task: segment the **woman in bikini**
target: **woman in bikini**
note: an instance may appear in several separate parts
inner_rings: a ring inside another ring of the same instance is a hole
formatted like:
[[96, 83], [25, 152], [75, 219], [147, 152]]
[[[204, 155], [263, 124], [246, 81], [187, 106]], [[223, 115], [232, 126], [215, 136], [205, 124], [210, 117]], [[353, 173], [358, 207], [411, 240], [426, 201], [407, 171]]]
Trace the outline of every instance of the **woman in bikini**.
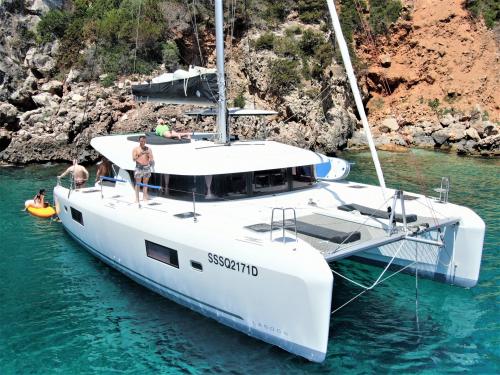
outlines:
[[45, 189], [40, 189], [38, 194], [36, 194], [34, 198], [31, 200], [27, 200], [25, 203], [25, 210], [30, 207], [39, 208], [44, 208], [45, 206], [45, 200], [44, 202], [45, 196]]

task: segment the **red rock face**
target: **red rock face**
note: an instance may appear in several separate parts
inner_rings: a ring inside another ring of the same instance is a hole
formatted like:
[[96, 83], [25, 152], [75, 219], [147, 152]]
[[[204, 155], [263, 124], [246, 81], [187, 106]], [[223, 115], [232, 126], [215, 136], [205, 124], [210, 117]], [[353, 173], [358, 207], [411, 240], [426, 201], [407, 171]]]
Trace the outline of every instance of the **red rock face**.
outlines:
[[493, 122], [500, 120], [500, 78], [499, 50], [494, 31], [486, 28], [482, 20], [475, 19], [464, 9], [462, 0], [422, 0], [405, 2], [411, 16], [411, 20], [401, 20], [392, 29], [388, 36], [377, 39], [377, 46], [364, 41], [357, 51], [369, 65], [363, 80], [372, 97], [368, 103], [370, 122], [375, 123], [389, 116], [401, 116], [410, 123], [425, 119], [436, 120], [443, 111], [469, 113], [477, 108]]

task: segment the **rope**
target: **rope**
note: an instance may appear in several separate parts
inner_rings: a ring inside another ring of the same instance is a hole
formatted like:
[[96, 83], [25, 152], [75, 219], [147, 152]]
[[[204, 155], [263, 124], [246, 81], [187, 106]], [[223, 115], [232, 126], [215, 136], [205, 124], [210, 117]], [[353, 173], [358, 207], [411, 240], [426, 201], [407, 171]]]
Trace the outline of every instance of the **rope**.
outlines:
[[[378, 59], [379, 53], [378, 46], [371, 30], [371, 28], [362, 15], [360, 11], [362, 9], [361, 5], [358, 0], [355, 0], [355, 6], [357, 15], [364, 30], [367, 36], [368, 41], [373, 45], [375, 56], [371, 56]], [[382, 82], [383, 88], [387, 95], [391, 95], [392, 93], [390, 86], [385, 75], [382, 78]]]
[[134, 56], [133, 65], [133, 73], [135, 74], [136, 65], [136, 61], [138, 45], [139, 26], [141, 11], [142, 0], [139, 3], [137, 19], [136, 33], [135, 44]]
[[415, 246], [415, 260], [416, 264], [415, 271], [415, 313], [417, 330], [420, 335], [419, 317], [418, 312], [419, 303], [418, 298], [418, 250], [417, 252], [418, 243], [416, 243]]
[[201, 48], [197, 26], [196, 15], [196, 0], [193, 0], [192, 4], [193, 10], [193, 12], [191, 12], [189, 3], [187, 1], [189, 0], [185, 0], [186, 4], [190, 17], [193, 28], [194, 33], [197, 44], [201, 65], [203, 66], [205, 65], [202, 53]]
[[[386, 277], [382, 279], [381, 278], [393, 261], [395, 256], [394, 256], [389, 263], [384, 269], [379, 277], [370, 287], [366, 287], [344, 276], [337, 272], [332, 269], [332, 273], [336, 274], [341, 277], [360, 287], [365, 289], [359, 293], [349, 300], [331, 312], [332, 315], [350, 303], [355, 300], [368, 291], [373, 289], [376, 286], [381, 284], [396, 275], [408, 268], [416, 264], [418, 262], [412, 262], [401, 268], [397, 271]], [[400, 247], [406, 242], [406, 240], [402, 240]]]

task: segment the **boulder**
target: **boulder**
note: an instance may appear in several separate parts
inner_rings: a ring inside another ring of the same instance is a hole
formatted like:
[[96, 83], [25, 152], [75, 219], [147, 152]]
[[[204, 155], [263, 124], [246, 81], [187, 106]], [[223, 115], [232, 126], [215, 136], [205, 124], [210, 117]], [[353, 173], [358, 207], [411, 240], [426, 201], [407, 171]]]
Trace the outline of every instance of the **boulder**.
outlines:
[[436, 144], [440, 146], [444, 144], [449, 138], [450, 136], [447, 130], [443, 129], [433, 132], [432, 134], [432, 138], [435, 142]]
[[385, 68], [389, 68], [391, 65], [391, 57], [389, 55], [385, 54], [380, 57], [380, 62], [381, 66]]
[[8, 147], [11, 142], [12, 137], [10, 132], [4, 129], [0, 129], [0, 152], [4, 150]]
[[454, 144], [453, 149], [455, 149], [458, 155], [472, 155], [477, 153], [477, 144], [475, 141], [462, 139], [460, 142]]
[[479, 141], [480, 139], [480, 137], [476, 129], [472, 127], [467, 129], [466, 130], [465, 132], [468, 137], [474, 140]]
[[31, 69], [34, 74], [37, 74], [42, 77], [46, 77], [50, 75], [54, 70], [56, 66], [56, 59], [52, 56], [56, 56], [57, 51], [58, 47], [58, 42], [49, 43], [41, 47], [31, 47], [26, 54], [24, 62], [25, 66]]
[[26, 0], [28, 1], [24, 1], [25, 7], [26, 10], [33, 14], [41, 15], [49, 11], [50, 9], [49, 5], [43, 0]]
[[449, 113], [445, 115], [439, 120], [441, 125], [444, 127], [447, 127], [453, 123], [454, 123], [455, 120], [454, 117], [450, 114]]
[[41, 94], [35, 95], [32, 96], [32, 100], [39, 106], [44, 107], [57, 107], [58, 105], [61, 100], [61, 98], [55, 95], [53, 95], [48, 92], [42, 92]]
[[420, 133], [420, 134], [414, 136], [413, 139], [413, 144], [421, 148], [434, 148], [435, 144], [435, 142], [432, 136], [426, 135], [424, 133]]
[[2, 123], [7, 124], [12, 124], [17, 122], [18, 121], [17, 116], [18, 112], [17, 108], [13, 105], [8, 103], [0, 103], [0, 127]]
[[381, 132], [387, 133], [388, 132], [396, 131], [399, 129], [399, 125], [396, 118], [392, 117], [387, 117], [389, 118], [384, 119], [381, 124], [379, 128]]
[[51, 80], [41, 86], [40, 90], [44, 92], [47, 92], [53, 95], [58, 95], [56, 96], [62, 97], [63, 93], [63, 83], [59, 81], [55, 80]]
[[81, 73], [79, 70], [75, 69], [71, 69], [66, 78], [65, 83], [68, 84], [74, 82], [78, 82], [79, 79], [81, 75]]
[[499, 156], [500, 154], [500, 134], [496, 134], [487, 137], [478, 142], [478, 148], [483, 155]]
[[453, 123], [448, 129], [449, 141], [454, 142], [460, 141], [462, 139], [466, 136], [466, 127], [464, 123]]

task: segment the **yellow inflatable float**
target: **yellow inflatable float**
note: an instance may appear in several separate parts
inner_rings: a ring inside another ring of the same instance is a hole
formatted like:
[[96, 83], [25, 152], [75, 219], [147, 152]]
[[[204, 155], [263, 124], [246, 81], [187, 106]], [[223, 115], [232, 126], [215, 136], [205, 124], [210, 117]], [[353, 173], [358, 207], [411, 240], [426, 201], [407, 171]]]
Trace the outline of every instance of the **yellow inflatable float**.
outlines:
[[55, 208], [47, 204], [46, 205], [45, 207], [41, 208], [34, 207], [29, 204], [33, 200], [29, 200], [25, 202], [25, 206], [27, 211], [34, 216], [36, 216], [42, 218], [49, 218], [56, 214]]

